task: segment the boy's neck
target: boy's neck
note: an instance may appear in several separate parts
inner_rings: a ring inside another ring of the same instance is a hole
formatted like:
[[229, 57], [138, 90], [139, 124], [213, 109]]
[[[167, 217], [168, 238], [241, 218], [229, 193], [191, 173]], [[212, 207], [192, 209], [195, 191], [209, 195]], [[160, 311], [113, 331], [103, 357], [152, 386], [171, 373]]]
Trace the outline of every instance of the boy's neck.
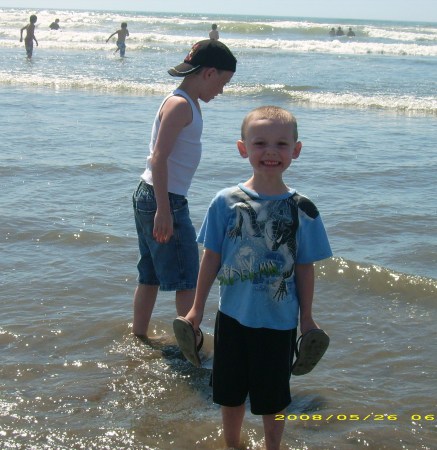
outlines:
[[185, 78], [182, 83], [177, 88], [183, 91], [189, 96], [196, 106], [199, 112], [201, 113], [201, 109], [199, 99], [199, 93], [194, 83], [190, 82], [187, 81], [187, 78]]
[[182, 90], [188, 94], [193, 101], [198, 102], [199, 97], [198, 84], [194, 82], [193, 83], [193, 78], [186, 77], [179, 86], [178, 88]]
[[244, 183], [243, 183], [245, 187], [259, 194], [270, 196], [276, 196], [284, 194], [289, 192], [289, 188], [283, 181], [282, 177], [278, 178], [273, 178], [261, 177], [254, 175]]

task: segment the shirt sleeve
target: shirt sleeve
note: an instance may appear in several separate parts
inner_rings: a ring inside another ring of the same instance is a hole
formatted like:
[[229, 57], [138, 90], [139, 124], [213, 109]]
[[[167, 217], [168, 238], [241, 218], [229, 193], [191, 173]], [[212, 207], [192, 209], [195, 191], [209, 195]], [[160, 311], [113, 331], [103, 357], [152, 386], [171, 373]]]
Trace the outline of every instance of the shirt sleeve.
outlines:
[[202, 243], [204, 247], [217, 253], [222, 254], [222, 247], [226, 232], [227, 225], [226, 224], [225, 203], [223, 197], [221, 197], [219, 193], [212, 201], [207, 212], [197, 238], [197, 242]]
[[322, 260], [330, 257], [333, 255], [322, 219], [319, 213], [314, 217], [311, 217], [303, 211], [299, 209], [299, 226], [297, 240], [297, 248], [296, 263], [301, 264], [307, 264]]

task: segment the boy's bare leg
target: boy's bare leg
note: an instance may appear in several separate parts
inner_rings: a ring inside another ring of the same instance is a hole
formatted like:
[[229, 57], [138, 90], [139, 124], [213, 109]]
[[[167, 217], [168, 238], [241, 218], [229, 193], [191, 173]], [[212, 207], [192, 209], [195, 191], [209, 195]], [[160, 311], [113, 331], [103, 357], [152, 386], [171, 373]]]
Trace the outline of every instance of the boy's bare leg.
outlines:
[[239, 448], [240, 443], [240, 439], [241, 429], [245, 413], [245, 405], [244, 402], [241, 406], [233, 407], [221, 406], [224, 435], [225, 442], [227, 447], [234, 448]]
[[[265, 438], [266, 450], [279, 450], [285, 424], [285, 420], [275, 420], [278, 414], [273, 414], [271, 415], [264, 415], [263, 418], [264, 430]], [[283, 415], [284, 411], [277, 413]]]
[[190, 310], [194, 302], [195, 293], [195, 289], [190, 290], [184, 290], [176, 291], [176, 309], [178, 316], [185, 317]]
[[134, 295], [133, 333], [138, 336], [147, 337], [147, 333], [150, 320], [157, 297], [159, 286], [155, 285], [151, 285], [139, 284], [136, 289]]

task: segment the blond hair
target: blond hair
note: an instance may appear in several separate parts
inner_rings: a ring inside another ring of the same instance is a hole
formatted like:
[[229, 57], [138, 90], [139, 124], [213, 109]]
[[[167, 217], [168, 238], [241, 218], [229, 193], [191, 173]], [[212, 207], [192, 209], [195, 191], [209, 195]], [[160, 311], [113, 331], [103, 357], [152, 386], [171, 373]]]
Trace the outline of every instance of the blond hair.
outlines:
[[254, 120], [262, 120], [262, 119], [278, 121], [283, 124], [289, 125], [292, 129], [293, 136], [295, 141], [299, 140], [298, 139], [298, 134], [297, 123], [296, 119], [293, 114], [286, 110], [280, 107], [274, 106], [262, 106], [255, 109], [248, 113], [245, 117], [242, 123], [241, 130], [241, 138], [244, 142], [245, 138], [246, 132], [250, 122]]

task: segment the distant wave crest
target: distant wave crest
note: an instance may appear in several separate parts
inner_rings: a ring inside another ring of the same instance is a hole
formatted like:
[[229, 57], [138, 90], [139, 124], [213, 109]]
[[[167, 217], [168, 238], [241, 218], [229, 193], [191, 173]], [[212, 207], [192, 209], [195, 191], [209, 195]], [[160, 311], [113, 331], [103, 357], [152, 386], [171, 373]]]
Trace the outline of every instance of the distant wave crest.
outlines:
[[[287, 97], [299, 103], [321, 107], [346, 107], [364, 109], [381, 109], [410, 114], [437, 115], [437, 97], [420, 98], [411, 96], [375, 95], [366, 96], [358, 93], [345, 93], [319, 92], [316, 87], [308, 86], [291, 86], [278, 84], [272, 85], [242, 85], [234, 82], [226, 90], [226, 95], [240, 96], [267, 95]], [[74, 76], [67, 78], [34, 75], [30, 77], [24, 74], [10, 74], [0, 72], [0, 85], [24, 85], [32, 87], [40, 87], [58, 90], [67, 89], [76, 89], [137, 95], [159, 94], [166, 95], [171, 87], [166, 82], [152, 83], [124, 80], [113, 80], [83, 76]]]
[[[296, 40], [268, 38], [244, 40], [231, 38], [225, 41], [232, 49], [271, 50], [298, 53], [342, 54], [347, 55], [371, 54], [397, 56], [437, 57], [437, 45], [422, 45], [415, 43], [395, 42], [397, 43], [365, 41], [342, 39], [324, 39]], [[46, 31], [38, 32], [38, 39], [43, 42], [46, 49], [69, 50], [102, 51], [108, 50], [107, 37], [106, 33], [97, 32], [93, 33], [72, 33], [66, 32], [55, 35]], [[196, 36], [170, 35], [155, 33], [137, 33], [129, 38], [128, 45], [129, 51], [147, 51], [150, 46], [163, 45], [161, 46], [175, 45], [188, 47], [194, 42], [203, 38], [200, 34]], [[9, 48], [17, 48], [23, 45], [16, 39], [5, 39], [0, 41], [0, 47]]]

